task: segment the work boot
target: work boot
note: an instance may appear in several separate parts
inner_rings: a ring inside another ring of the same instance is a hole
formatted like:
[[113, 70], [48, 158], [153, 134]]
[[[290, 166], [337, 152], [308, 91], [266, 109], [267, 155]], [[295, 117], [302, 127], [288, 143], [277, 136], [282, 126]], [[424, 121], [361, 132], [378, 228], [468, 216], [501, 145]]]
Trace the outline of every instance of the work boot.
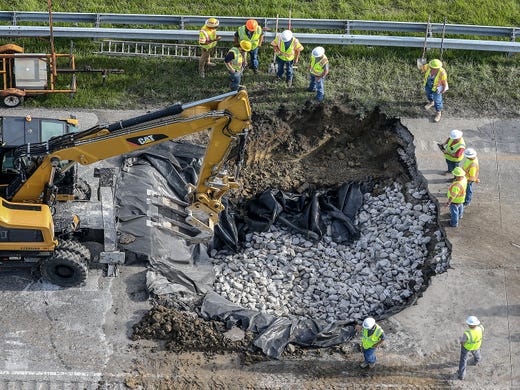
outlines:
[[375, 367], [376, 363], [375, 362], [373, 363], [369, 363], [368, 367], [369, 365], [369, 369], [370, 367], [371, 369]]
[[432, 101], [428, 103], [423, 107], [427, 110], [431, 109], [434, 105], [434, 102]]
[[208, 61], [207, 66], [214, 67], [217, 65], [218, 64], [216, 64], [212, 62], [209, 62]]
[[370, 365], [368, 363], [364, 362], [363, 361], [360, 365], [361, 368], [366, 368]]
[[292, 82], [292, 80], [288, 80], [287, 83], [287, 87], [292, 87], [293, 80]]
[[254, 74], [258, 74], [259, 72], [260, 71], [256, 68], [254, 69], [253, 70]]
[[205, 73], [203, 72], [199, 72], [201, 78], [205, 78]]
[[437, 111], [435, 116], [434, 118], [434, 122], [436, 122], [436, 123], [440, 121], [441, 119], [442, 114], [441, 111]]

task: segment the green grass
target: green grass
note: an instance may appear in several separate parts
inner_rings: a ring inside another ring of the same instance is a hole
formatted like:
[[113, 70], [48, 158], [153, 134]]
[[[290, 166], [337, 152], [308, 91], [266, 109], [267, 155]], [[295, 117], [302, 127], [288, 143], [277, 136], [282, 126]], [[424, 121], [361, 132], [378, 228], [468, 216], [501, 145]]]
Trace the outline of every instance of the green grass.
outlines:
[[[410, 1], [394, 0], [361, 0], [354, 2], [341, 2], [325, 0], [295, 2], [287, 0], [242, 1], [240, 7], [229, 7], [228, 3], [192, 3], [172, 1], [123, 2], [92, 0], [87, 3], [78, 1], [54, 1], [53, 11], [96, 12], [121, 12], [136, 13], [265, 16], [272, 17], [278, 14], [286, 18], [292, 3], [292, 16], [296, 18], [329, 18], [410, 21], [425, 21], [430, 11], [433, 22], [441, 22], [446, 14], [449, 23], [488, 25], [517, 25], [520, 18], [520, 3], [516, 0], [479, 0], [471, 1], [452, 0]], [[126, 73], [109, 75], [104, 86], [100, 74], [78, 73], [78, 91], [73, 99], [66, 95], [50, 95], [27, 99], [25, 106], [101, 108], [154, 108], [180, 101], [185, 102], [200, 99], [228, 91], [227, 72], [222, 64], [212, 70], [205, 79], [198, 78], [196, 61], [153, 58], [106, 57], [91, 54], [99, 49], [97, 41], [77, 40], [74, 49], [78, 68], [88, 65], [93, 68], [122, 68]], [[326, 82], [326, 98], [352, 102], [368, 109], [379, 106], [392, 115], [425, 115], [421, 109], [424, 99], [420, 80], [421, 76], [415, 65], [415, 59], [421, 55], [421, 49], [345, 46], [326, 47], [331, 65], [331, 72]], [[449, 77], [450, 90], [446, 96], [446, 110], [455, 114], [476, 115], [483, 114], [520, 116], [520, 56], [509, 57], [501, 53], [445, 50], [444, 56]], [[273, 110], [281, 103], [297, 108], [313, 96], [305, 91], [308, 81], [307, 63], [312, 46], [306, 47], [299, 68], [296, 72], [293, 90], [274, 83], [272, 75], [267, 74], [268, 65], [272, 60], [272, 51], [267, 44], [261, 50], [261, 74], [254, 76], [247, 71], [243, 82], [248, 88], [254, 107], [259, 110]], [[1, 2], [3, 10], [33, 10], [46, 11], [46, 2], [29, 1]], [[27, 52], [48, 52], [49, 45], [46, 40], [21, 39], [12, 41], [25, 47]], [[56, 40], [57, 51], [69, 52], [69, 40]], [[439, 57], [439, 50], [430, 50], [428, 58]], [[68, 76], [62, 81], [68, 83]]]

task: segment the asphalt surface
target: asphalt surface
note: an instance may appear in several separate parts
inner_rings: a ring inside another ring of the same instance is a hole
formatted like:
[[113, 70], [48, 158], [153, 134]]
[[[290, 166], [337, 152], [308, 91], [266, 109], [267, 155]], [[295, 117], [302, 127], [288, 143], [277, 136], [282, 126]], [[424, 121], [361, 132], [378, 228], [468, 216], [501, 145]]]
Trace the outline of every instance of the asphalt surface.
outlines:
[[[520, 120], [464, 119], [443, 118], [437, 125], [426, 118], [402, 119], [414, 136], [419, 169], [428, 180], [430, 192], [437, 197], [441, 205], [446, 204], [447, 176], [442, 175], [447, 166], [435, 143], [444, 140], [453, 128], [463, 130], [466, 143], [478, 151], [481, 170], [481, 183], [476, 185], [473, 203], [466, 211], [459, 229], [445, 228], [453, 247], [452, 269], [433, 278], [431, 285], [417, 303], [386, 321], [388, 342], [380, 357], [381, 365], [393, 366], [398, 359], [411, 365], [426, 364], [430, 377], [452, 379], [456, 371], [459, 351], [458, 340], [465, 328], [464, 321], [468, 315], [477, 315], [486, 328], [482, 349], [483, 361], [478, 367], [469, 366], [464, 383], [453, 381], [453, 387], [471, 388], [510, 389], [520, 388], [520, 357], [516, 351], [520, 342], [520, 288], [518, 266], [520, 255]], [[103, 277], [100, 270], [90, 272], [87, 285], [81, 288], [63, 289], [37, 281], [26, 271], [0, 272], [0, 389], [21, 388], [51, 389], [57, 383], [64, 389], [81, 388], [96, 389], [100, 382], [113, 383], [113, 388], [123, 388], [122, 381], [128, 374], [136, 353], [128, 337], [133, 323], [137, 322], [149, 306], [144, 290], [144, 269], [136, 265], [122, 268], [122, 275], [115, 279]], [[145, 113], [133, 111], [75, 111], [84, 129], [100, 122], [111, 122]], [[68, 111], [27, 110], [0, 110], [0, 115], [22, 115], [68, 117]], [[276, 383], [281, 386], [291, 374], [282, 372]], [[447, 226], [448, 210], [445, 206], [442, 210], [442, 223]], [[383, 375], [379, 383], [386, 383]], [[356, 379], [349, 377], [350, 384]]]

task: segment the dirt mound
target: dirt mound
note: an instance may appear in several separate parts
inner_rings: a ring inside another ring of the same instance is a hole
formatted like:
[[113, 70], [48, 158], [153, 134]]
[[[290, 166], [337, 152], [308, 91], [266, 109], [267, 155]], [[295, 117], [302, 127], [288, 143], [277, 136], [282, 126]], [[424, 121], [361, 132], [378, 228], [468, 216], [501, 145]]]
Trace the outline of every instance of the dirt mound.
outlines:
[[252, 334], [246, 333], [243, 340], [233, 341], [223, 333], [227, 331], [221, 322], [213, 321], [205, 321], [197, 317], [196, 313], [190, 312], [184, 312], [160, 306], [155, 306], [142, 318], [140, 322], [133, 327], [134, 332], [132, 336], [132, 340], [147, 339], [166, 340], [166, 349], [173, 352], [197, 351], [214, 353], [229, 352], [242, 352], [246, 351], [252, 340]]
[[343, 105], [309, 105], [298, 112], [288, 112], [283, 105], [273, 114], [262, 113], [253, 115], [253, 129], [248, 140], [246, 164], [242, 172], [241, 182], [243, 186], [242, 196], [251, 196], [268, 188], [278, 188], [282, 190], [301, 192], [318, 188], [332, 187], [350, 180], [363, 181], [389, 178], [408, 181], [407, 168], [403, 166], [400, 154], [395, 151], [399, 148], [407, 148], [413, 139], [396, 118], [390, 118], [376, 110], [366, 115]]

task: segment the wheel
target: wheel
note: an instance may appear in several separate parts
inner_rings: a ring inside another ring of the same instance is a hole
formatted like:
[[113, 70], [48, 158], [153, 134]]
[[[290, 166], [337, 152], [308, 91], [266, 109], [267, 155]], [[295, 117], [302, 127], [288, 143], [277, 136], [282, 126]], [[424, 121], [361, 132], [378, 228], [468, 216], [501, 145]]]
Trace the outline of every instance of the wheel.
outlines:
[[61, 240], [59, 244], [58, 249], [72, 252], [78, 254], [85, 263], [88, 264], [91, 258], [91, 253], [89, 249], [85, 246], [79, 242], [70, 240]]
[[23, 101], [23, 98], [19, 96], [15, 95], [8, 95], [4, 97], [3, 101], [4, 105], [11, 108], [16, 107]]
[[84, 284], [87, 278], [88, 272], [87, 266], [80, 255], [71, 251], [57, 249], [54, 254], [41, 262], [40, 269], [43, 278], [54, 284], [64, 287], [71, 287], [80, 286]]

